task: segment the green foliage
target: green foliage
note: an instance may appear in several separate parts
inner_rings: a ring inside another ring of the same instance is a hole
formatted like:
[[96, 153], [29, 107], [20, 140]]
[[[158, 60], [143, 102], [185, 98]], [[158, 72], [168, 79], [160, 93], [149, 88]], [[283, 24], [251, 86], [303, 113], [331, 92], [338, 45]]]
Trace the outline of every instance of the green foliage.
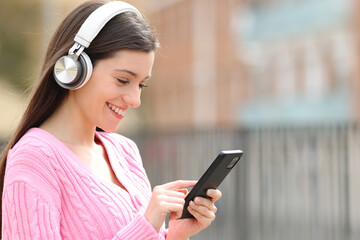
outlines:
[[[35, 56], [34, 45], [41, 41], [41, 37], [39, 29], [41, 16], [41, 7], [39, 1], [35, 0], [1, 0], [0, 3], [0, 78], [4, 79], [19, 88], [24, 89], [29, 85], [29, 79], [33, 79], [37, 68], [35, 64], [38, 64], [38, 60]], [[36, 50], [40, 52], [41, 48]]]

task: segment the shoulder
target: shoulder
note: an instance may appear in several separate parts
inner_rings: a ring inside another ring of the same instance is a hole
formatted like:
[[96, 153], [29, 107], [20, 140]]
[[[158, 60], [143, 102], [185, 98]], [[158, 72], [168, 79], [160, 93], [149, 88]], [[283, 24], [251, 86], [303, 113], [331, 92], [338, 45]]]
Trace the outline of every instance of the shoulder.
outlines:
[[[58, 155], [55, 150], [57, 146], [53, 141], [50, 134], [40, 129], [33, 128], [29, 130], [10, 150], [7, 156], [6, 170], [5, 175], [5, 186], [17, 182], [22, 182], [30, 184], [34, 186], [44, 187], [51, 184], [54, 188], [53, 182], [56, 181], [56, 168]], [[52, 189], [56, 191], [59, 189]]]
[[[32, 128], [25, 133], [21, 138], [13, 147], [10, 151], [8, 157], [11, 158], [18, 155], [32, 153], [37, 155], [47, 155], [52, 153], [56, 149], [58, 144], [55, 140], [55, 137], [43, 130], [38, 128]], [[30, 158], [33, 155], [29, 154]]]

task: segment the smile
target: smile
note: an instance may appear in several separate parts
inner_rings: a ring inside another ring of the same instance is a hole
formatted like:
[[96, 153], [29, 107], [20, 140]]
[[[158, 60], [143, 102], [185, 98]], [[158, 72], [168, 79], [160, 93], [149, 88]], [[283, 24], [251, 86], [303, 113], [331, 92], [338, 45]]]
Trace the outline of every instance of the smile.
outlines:
[[119, 108], [109, 103], [106, 103], [106, 104], [109, 108], [111, 110], [116, 114], [123, 117], [125, 116], [125, 110]]

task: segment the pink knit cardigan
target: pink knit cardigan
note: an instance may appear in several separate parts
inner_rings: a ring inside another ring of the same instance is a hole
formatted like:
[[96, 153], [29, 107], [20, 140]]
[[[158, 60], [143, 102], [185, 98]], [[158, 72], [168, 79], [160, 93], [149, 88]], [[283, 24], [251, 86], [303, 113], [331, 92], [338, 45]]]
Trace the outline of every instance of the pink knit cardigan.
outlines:
[[39, 128], [31, 128], [9, 152], [7, 160], [3, 197], [2, 214], [3, 225], [2, 227], [3, 239], [97, 239], [119, 239], [123, 240], [154, 239], [165, 239], [166, 231], [163, 227], [159, 234], [145, 218], [143, 214], [151, 195], [151, 187], [143, 166], [139, 152], [134, 142], [118, 134], [97, 132], [96, 136], [101, 140], [105, 147], [112, 167], [119, 181], [123, 184], [127, 191], [110, 182], [101, 179], [84, 163], [61, 142], [51, 134]]

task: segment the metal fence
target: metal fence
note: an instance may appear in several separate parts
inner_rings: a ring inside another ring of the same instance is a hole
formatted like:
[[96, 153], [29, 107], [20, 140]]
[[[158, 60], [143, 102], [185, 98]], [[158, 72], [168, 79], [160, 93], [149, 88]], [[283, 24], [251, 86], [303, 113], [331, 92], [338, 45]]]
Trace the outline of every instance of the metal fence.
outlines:
[[223, 196], [217, 204], [218, 209], [217, 218], [211, 226], [191, 239], [290, 240], [351, 240], [360, 239], [360, 207], [357, 206], [360, 201], [360, 162], [358, 158], [360, 151], [360, 126], [356, 125], [339, 126], [322, 126], [302, 128], [290, 127], [281, 127], [241, 130], [182, 131], [169, 133], [144, 133], [131, 137], [136, 141], [140, 149], [145, 167], [153, 186], [178, 179], [198, 179], [216, 156], [219, 151], [225, 149], [241, 149], [245, 152], [243, 158], [220, 186]]
[[143, 133], [129, 137], [135, 140], [140, 149], [145, 167], [153, 186], [178, 179], [198, 179], [216, 156], [219, 151], [226, 149], [240, 149], [245, 152], [242, 159], [220, 186], [223, 196], [217, 204], [218, 210], [216, 219], [210, 227], [192, 238], [192, 240], [202, 239], [211, 240], [315, 240], [355, 240], [360, 239], [360, 162], [360, 125], [333, 125], [302, 128], [281, 127], [241, 130], [179, 131], [168, 133]]

